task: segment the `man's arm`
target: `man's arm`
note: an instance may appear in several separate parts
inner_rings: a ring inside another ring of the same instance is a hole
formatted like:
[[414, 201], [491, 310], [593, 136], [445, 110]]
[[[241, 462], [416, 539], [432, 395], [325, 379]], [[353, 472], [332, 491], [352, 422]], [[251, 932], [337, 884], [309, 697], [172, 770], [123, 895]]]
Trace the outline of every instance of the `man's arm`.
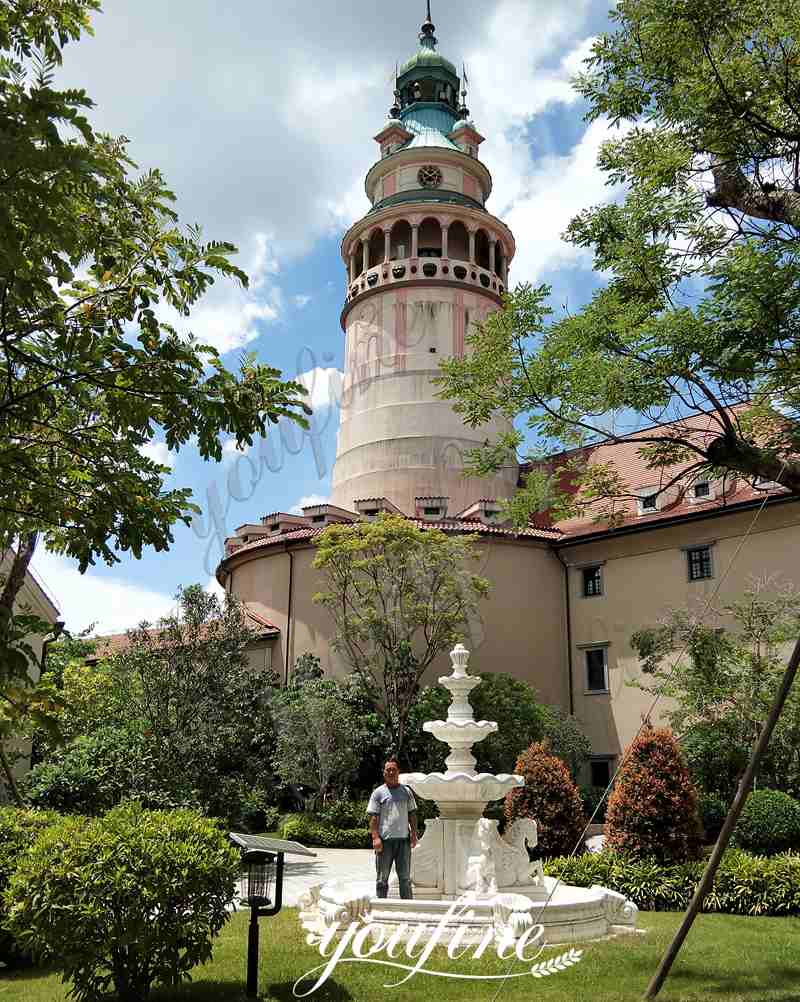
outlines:
[[371, 814], [369, 817], [369, 829], [372, 840], [373, 849], [377, 853], [381, 853], [383, 849], [383, 844], [379, 832], [379, 815]]
[[417, 832], [417, 815], [416, 810], [409, 812], [410, 843], [412, 849], [416, 847], [418, 839]]

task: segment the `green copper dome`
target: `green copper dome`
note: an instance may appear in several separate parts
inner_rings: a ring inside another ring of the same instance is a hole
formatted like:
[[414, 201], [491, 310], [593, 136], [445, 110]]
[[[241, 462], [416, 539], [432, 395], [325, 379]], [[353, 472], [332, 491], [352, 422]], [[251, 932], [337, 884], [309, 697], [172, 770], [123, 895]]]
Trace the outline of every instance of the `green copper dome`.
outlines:
[[455, 66], [443, 56], [434, 50], [429, 48], [421, 48], [414, 56], [401, 66], [398, 73], [398, 77], [403, 77], [406, 73], [423, 68], [429, 68], [436, 67], [447, 71], [457, 78], [458, 74]]

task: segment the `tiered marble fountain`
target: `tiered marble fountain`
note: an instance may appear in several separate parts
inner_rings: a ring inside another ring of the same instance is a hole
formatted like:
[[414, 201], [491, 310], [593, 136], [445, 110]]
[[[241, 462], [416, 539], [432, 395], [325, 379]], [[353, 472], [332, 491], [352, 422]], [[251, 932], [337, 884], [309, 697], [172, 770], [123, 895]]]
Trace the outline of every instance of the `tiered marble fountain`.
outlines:
[[406, 925], [410, 933], [419, 924], [436, 925], [458, 899], [469, 894], [469, 907], [457, 910], [449, 921], [445, 942], [459, 929], [462, 943], [483, 941], [488, 928], [494, 928], [498, 941], [510, 933], [518, 935], [531, 925], [544, 925], [546, 943], [560, 943], [593, 939], [635, 928], [637, 907], [620, 894], [595, 885], [587, 889], [561, 884], [543, 875], [540, 863], [530, 863], [526, 845], [536, 847], [537, 835], [535, 820], [519, 819], [500, 837], [497, 821], [482, 817], [486, 804], [525, 784], [521, 775], [476, 773], [472, 747], [499, 729], [495, 721], [475, 721], [468, 695], [481, 681], [467, 672], [469, 652], [460, 644], [451, 653], [453, 673], [438, 680], [452, 695], [447, 720], [426, 722], [423, 729], [451, 748], [444, 773], [402, 775], [399, 780], [412, 789], [417, 797], [435, 801], [440, 817], [427, 822], [424, 836], [412, 854], [413, 901], [398, 899], [396, 877], [392, 882], [387, 900], [374, 897], [374, 878], [356, 882], [332, 880], [311, 890], [301, 902], [301, 923], [307, 931], [322, 934], [337, 921], [342, 929], [356, 919], [390, 930]]

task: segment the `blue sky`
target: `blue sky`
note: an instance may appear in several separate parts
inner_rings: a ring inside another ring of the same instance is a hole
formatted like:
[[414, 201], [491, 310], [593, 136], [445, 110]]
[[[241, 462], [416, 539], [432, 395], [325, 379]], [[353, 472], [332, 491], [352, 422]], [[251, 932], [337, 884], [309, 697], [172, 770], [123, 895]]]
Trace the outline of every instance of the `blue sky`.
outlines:
[[[142, 168], [159, 167], [175, 192], [181, 221], [201, 223], [206, 238], [233, 240], [240, 249], [239, 263], [252, 277], [248, 292], [229, 284], [216, 286], [185, 326], [220, 349], [231, 367], [245, 348], [293, 378], [301, 374], [314, 389], [316, 435], [275, 441], [241, 456], [227, 443], [223, 464], [205, 463], [190, 446], [171, 456], [156, 442], [152, 453], [172, 464], [171, 484], [191, 487], [204, 515], [190, 528], [178, 527], [169, 554], [145, 553], [139, 562], [123, 554], [115, 567], [97, 566], [81, 578], [70, 561], [44, 552], [35, 557], [34, 569], [57, 600], [69, 629], [80, 630], [95, 621], [99, 633], [116, 631], [169, 611], [177, 587], [193, 582], [208, 583], [220, 555], [219, 538], [242, 523], [328, 495], [336, 444], [337, 410], [331, 406], [342, 362], [343, 337], [339, 322], [345, 282], [338, 244], [345, 229], [367, 209], [362, 179], [377, 156], [373, 137], [387, 118], [393, 65], [414, 53], [424, 2], [378, 7], [347, 1], [289, 5], [272, 0], [242, 0], [225, 6], [211, 0], [108, 0], [94, 22], [96, 35], [66, 48], [61, 84], [84, 87], [95, 102], [94, 123], [102, 131], [129, 136], [131, 154]], [[494, 176], [495, 190], [488, 208], [512, 226], [519, 246], [511, 281], [550, 282], [555, 308], [580, 306], [597, 286], [590, 259], [559, 239], [575, 212], [613, 197], [595, 166], [597, 147], [610, 134], [606, 122], [584, 123], [585, 108], [568, 83], [596, 34], [607, 27], [607, 0], [501, 0], [493, 4], [433, 0], [440, 51], [457, 64], [468, 64], [472, 116], [486, 139], [481, 156]]]

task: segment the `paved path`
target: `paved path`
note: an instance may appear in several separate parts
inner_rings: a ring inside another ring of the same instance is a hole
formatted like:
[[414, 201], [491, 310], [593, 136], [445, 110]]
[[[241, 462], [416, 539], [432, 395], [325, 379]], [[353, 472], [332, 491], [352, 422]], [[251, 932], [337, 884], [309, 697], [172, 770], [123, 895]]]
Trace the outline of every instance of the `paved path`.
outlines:
[[374, 884], [375, 874], [374, 851], [367, 849], [337, 849], [315, 848], [309, 851], [316, 853], [315, 859], [305, 857], [286, 855], [285, 862], [283, 904], [288, 907], [295, 907], [301, 894], [310, 887], [334, 878], [346, 880], [367, 881]]

